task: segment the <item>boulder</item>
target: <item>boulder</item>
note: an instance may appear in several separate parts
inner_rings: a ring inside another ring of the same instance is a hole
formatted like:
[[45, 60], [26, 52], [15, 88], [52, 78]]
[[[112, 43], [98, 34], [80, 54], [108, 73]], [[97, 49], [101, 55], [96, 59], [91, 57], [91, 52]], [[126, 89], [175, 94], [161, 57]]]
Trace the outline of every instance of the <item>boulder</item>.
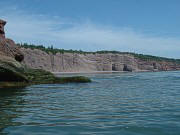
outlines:
[[23, 73], [22, 73], [24, 69], [21, 64], [12, 58], [10, 57], [5, 56], [1, 56], [0, 59], [0, 82], [28, 82], [28, 80], [24, 75]]

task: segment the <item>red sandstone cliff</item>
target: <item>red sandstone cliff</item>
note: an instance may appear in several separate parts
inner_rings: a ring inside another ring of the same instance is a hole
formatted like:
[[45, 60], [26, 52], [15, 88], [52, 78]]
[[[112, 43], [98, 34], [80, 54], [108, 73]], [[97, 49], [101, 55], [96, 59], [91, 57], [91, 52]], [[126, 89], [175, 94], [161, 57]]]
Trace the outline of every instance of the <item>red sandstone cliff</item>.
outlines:
[[180, 70], [180, 64], [172, 62], [164, 61], [153, 61], [151, 60], [147, 61], [137, 58], [132, 55], [128, 54], [114, 54], [110, 53], [102, 54], [89, 54], [67, 53], [58, 53], [54, 55], [51, 53], [47, 53], [43, 51], [36, 49], [33, 50], [29, 48], [28, 49], [22, 48], [21, 49], [21, 50], [24, 54], [24, 59], [23, 63], [29, 67], [32, 68], [40, 68], [48, 71], [55, 72], [83, 72], [104, 71], [141, 71], [161, 71], [176, 70]]
[[6, 21], [0, 19], [0, 56], [3, 55], [3, 56], [7, 56], [15, 58], [16, 60], [20, 62], [24, 59], [24, 55], [23, 54], [20, 50], [18, 46], [14, 43], [14, 41], [5, 37], [5, 35], [4, 26], [6, 25]]
[[33, 49], [29, 49], [21, 48], [15, 44], [13, 40], [6, 38], [5, 35], [4, 26], [6, 25], [6, 21], [2, 20], [0, 20], [0, 58], [3, 59], [3, 56], [8, 56], [14, 58], [18, 61], [20, 62], [24, 59], [23, 63], [27, 66], [31, 68], [38, 68], [53, 72], [81, 72], [102, 71], [159, 71], [176, 70], [180, 70], [180, 64], [172, 62], [164, 61], [147, 61], [137, 58], [132, 55], [128, 54], [113, 54], [109, 53], [103, 54], [89, 54], [67, 53], [58, 53], [54, 55], [50, 53], [49, 54], [43, 51], [37, 49], [31, 50]]

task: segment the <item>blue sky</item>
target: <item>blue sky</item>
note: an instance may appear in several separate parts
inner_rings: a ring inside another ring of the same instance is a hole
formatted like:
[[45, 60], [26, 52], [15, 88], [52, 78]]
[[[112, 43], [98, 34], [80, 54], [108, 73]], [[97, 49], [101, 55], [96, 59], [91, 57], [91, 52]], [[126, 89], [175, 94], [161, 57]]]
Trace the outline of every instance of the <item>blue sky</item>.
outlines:
[[109, 50], [126, 51], [176, 58], [180, 58], [180, 1], [178, 0], [1, 0], [0, 3], [1, 7], [0, 14], [0, 18], [4, 19], [8, 21], [6, 28], [7, 37], [13, 38], [16, 42], [24, 42], [37, 44], [52, 45], [57, 48], [84, 50], [86, 51]]

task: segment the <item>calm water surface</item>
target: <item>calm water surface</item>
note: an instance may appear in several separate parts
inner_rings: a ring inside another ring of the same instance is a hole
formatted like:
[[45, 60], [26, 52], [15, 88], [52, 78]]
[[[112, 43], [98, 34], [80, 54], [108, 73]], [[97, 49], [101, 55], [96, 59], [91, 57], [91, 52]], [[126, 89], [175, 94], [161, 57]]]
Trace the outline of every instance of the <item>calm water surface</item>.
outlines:
[[32, 86], [22, 89], [17, 89], [1, 90], [0, 95], [0, 134], [4, 135], [8, 134], [9, 135], [180, 135], [180, 72], [157, 72], [153, 73], [125, 73], [103, 74], [96, 74], [86, 75], [92, 78], [93, 82], [85, 84], [74, 84], [52, 85], [40, 85]]

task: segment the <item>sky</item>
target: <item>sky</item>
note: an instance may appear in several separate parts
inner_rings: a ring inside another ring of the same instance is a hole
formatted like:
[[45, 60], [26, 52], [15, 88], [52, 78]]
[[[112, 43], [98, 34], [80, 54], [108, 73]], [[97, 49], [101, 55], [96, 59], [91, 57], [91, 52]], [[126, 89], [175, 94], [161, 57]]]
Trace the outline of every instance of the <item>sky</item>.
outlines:
[[8, 22], [5, 28], [6, 32], [6, 37], [12, 38], [17, 43], [25, 43], [49, 46], [53, 45], [55, 48], [72, 49], [87, 51], [112, 50], [127, 52], [131, 52], [174, 58], [180, 58], [180, 0], [0, 0], [1, 9], [0, 12], [0, 18], [5, 20]]

